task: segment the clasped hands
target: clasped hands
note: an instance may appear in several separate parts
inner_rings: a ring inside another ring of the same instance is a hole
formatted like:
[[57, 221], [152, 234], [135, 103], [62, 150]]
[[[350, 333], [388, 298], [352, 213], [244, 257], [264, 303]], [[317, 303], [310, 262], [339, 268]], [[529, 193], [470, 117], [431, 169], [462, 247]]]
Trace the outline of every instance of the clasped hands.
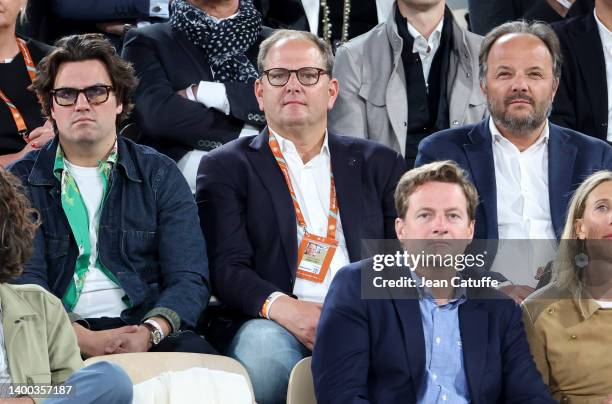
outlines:
[[73, 323], [79, 346], [84, 357], [100, 356], [107, 354], [115, 354], [133, 352], [147, 352], [151, 347], [150, 336], [150, 332], [147, 327], [140, 325], [130, 325], [112, 329], [99, 331], [92, 331], [78, 324]]

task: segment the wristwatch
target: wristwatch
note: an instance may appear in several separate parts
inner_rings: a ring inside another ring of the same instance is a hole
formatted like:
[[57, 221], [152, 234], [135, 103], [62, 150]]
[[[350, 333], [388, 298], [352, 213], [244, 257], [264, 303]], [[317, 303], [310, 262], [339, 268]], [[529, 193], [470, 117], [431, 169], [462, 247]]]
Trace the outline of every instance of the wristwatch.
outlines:
[[142, 325], [148, 328], [150, 332], [150, 341], [153, 346], [157, 346], [165, 336], [161, 327], [156, 321], [151, 319], [147, 319]]

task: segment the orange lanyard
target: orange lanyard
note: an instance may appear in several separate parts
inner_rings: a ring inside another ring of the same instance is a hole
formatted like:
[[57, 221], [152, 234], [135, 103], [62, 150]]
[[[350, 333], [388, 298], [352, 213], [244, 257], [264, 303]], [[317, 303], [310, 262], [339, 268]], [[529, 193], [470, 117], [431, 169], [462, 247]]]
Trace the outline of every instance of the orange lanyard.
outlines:
[[[278, 142], [272, 134], [269, 134], [269, 145], [283, 174], [289, 190], [293, 203], [298, 224], [307, 232], [307, 226], [296, 196], [294, 189], [292, 185], [287, 164], [280, 149]], [[337, 199], [333, 174], [330, 169], [330, 202], [328, 215], [327, 238], [335, 240], [338, 211]]]
[[[27, 126], [22, 115], [17, 108], [5, 94], [1, 89], [0, 92], [0, 99], [2, 99], [8, 107], [13, 117], [19, 133], [23, 136], [27, 133]], [[30, 80], [33, 81], [36, 77], [37, 71], [30, 53], [24, 40], [20, 38], [16, 38], [17, 44], [23, 57]]]

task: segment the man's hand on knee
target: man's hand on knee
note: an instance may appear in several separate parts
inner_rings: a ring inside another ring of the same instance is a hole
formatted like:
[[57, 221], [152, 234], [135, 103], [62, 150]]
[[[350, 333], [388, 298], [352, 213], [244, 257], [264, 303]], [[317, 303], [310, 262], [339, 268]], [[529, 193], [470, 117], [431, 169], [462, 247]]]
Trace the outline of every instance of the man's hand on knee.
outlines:
[[113, 329], [98, 331], [92, 331], [75, 322], [72, 325], [75, 332], [80, 350], [84, 357], [101, 356], [111, 352], [106, 352], [106, 349], [111, 340], [112, 340], [119, 335], [135, 333], [139, 328], [139, 326], [133, 325], [125, 326]]
[[322, 305], [318, 303], [297, 300], [288, 296], [282, 296], [277, 299], [271, 308], [269, 314], [269, 318], [284, 327], [290, 332], [303, 344], [312, 351], [315, 341], [316, 331], [320, 316]]

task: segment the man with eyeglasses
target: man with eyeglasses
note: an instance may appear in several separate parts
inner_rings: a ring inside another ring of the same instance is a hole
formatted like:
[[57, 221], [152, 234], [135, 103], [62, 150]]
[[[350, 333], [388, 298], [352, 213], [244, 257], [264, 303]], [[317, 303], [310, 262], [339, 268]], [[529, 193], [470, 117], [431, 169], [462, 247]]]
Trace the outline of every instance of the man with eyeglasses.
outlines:
[[393, 190], [405, 168], [402, 155], [371, 141], [340, 136], [327, 131], [327, 114], [335, 102], [338, 92], [338, 81], [332, 77], [333, 57], [330, 45], [310, 33], [280, 29], [261, 44], [258, 59], [259, 71], [263, 73], [255, 83], [255, 94], [269, 126], [258, 135], [234, 140], [203, 157], [199, 168], [196, 194], [202, 227], [207, 241], [213, 292], [225, 306], [210, 322], [211, 341], [218, 349], [243, 363], [250, 375], [258, 403], [284, 403], [289, 375], [293, 366], [311, 353], [322, 304], [332, 279], [343, 265], [361, 259], [361, 239], [395, 238]]
[[34, 239], [34, 253], [18, 282], [39, 284], [60, 298], [71, 320], [82, 355], [86, 357], [114, 353], [156, 351], [215, 352], [208, 343], [192, 331], [209, 298], [207, 263], [203, 237], [198, 226], [197, 209], [188, 185], [173, 161], [149, 148], [117, 136], [117, 125], [132, 109], [130, 98], [137, 81], [129, 64], [118, 57], [111, 44], [99, 34], [64, 37], [39, 66], [39, 73], [33, 84], [45, 115], [50, 119], [57, 134], [55, 140], [40, 150], [28, 154], [10, 168], [22, 181], [43, 222]]

